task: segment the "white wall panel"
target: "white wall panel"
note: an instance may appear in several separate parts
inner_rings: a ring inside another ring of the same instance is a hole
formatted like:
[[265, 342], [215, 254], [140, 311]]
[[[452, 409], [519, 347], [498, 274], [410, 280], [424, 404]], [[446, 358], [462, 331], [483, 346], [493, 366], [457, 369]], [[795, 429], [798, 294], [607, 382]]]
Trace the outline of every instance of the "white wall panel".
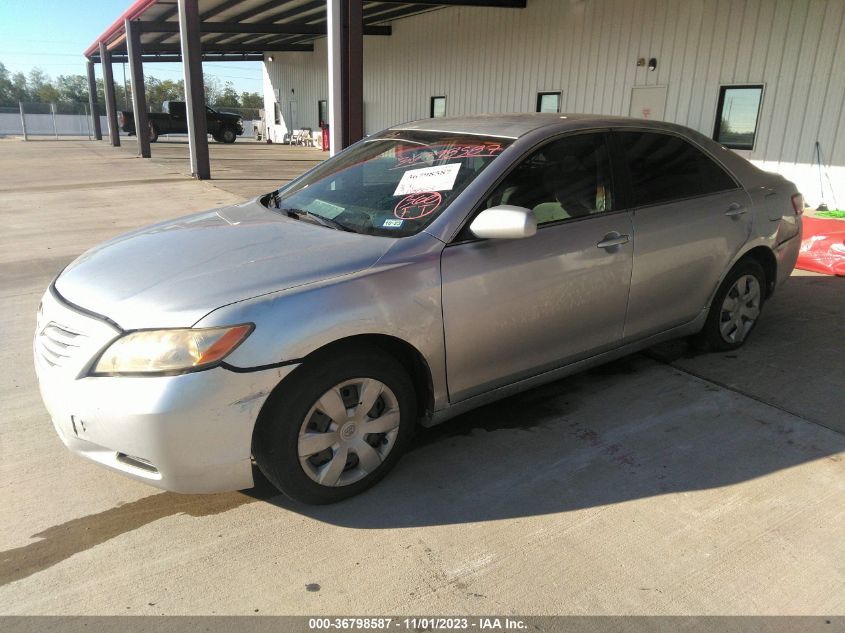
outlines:
[[[539, 91], [561, 91], [563, 111], [628, 115], [633, 86], [667, 86], [666, 119], [712, 135], [720, 84], [763, 83], [765, 87], [756, 146], [747, 156], [763, 166], [796, 176], [811, 203], [819, 198], [818, 171], [811, 168], [816, 140], [820, 141], [824, 158], [835, 165], [838, 206], [845, 207], [845, 184], [840, 176], [845, 156], [845, 0], [529, 0], [527, 9], [452, 7], [393, 22], [392, 37], [365, 37], [364, 69], [365, 131], [370, 134], [395, 123], [428, 116], [430, 96], [446, 95], [448, 116], [485, 112], [533, 111]], [[318, 39], [313, 53], [279, 53], [267, 69], [272, 86], [280, 89], [285, 115], [289, 99], [296, 98], [300, 127], [317, 127], [317, 100], [327, 98], [326, 44]], [[656, 73], [635, 65], [639, 57], [659, 60]]]

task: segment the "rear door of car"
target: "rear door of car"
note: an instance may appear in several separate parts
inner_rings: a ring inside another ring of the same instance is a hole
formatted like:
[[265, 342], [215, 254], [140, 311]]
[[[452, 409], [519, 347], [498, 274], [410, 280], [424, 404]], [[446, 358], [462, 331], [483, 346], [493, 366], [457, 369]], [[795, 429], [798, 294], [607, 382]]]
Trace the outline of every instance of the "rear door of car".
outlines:
[[466, 230], [442, 252], [441, 266], [446, 355], [450, 401], [455, 402], [614, 347], [621, 342], [632, 266], [631, 214], [617, 202], [613, 180], [607, 132], [593, 132], [567, 136], [548, 142], [521, 159], [486, 198], [477, 211], [504, 203], [532, 209], [538, 218], [538, 231], [533, 237], [511, 240], [478, 240]]
[[717, 162], [689, 140], [673, 134], [648, 130], [614, 130], [612, 136], [625, 168], [619, 179], [625, 180], [633, 208], [634, 260], [625, 330], [625, 341], [632, 341], [691, 321], [701, 313], [729, 265], [750, 236], [752, 218], [750, 197], [734, 178]]

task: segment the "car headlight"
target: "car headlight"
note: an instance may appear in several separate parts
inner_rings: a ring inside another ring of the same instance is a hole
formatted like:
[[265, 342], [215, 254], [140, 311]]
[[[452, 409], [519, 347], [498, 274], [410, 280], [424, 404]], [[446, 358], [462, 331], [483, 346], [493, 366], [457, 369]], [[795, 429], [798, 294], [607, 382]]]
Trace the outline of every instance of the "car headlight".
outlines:
[[254, 329], [252, 323], [227, 327], [195, 329], [191, 328], [159, 330], [144, 330], [131, 332], [115, 340], [102, 354], [91, 372], [93, 376], [135, 374], [176, 374], [206, 369], [219, 363], [241, 343]]

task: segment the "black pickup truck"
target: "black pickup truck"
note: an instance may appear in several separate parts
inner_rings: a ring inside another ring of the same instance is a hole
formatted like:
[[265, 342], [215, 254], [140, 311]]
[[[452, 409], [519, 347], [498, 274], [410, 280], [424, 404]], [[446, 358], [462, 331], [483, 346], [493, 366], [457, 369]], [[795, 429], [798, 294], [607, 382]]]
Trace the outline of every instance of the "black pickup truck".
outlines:
[[[160, 134], [175, 133], [187, 133], [186, 103], [179, 101], [165, 101], [162, 105], [163, 113], [151, 112], [147, 114], [149, 123], [149, 141], [156, 142]], [[206, 106], [207, 131], [217, 142], [234, 143], [238, 135], [243, 135], [243, 124], [241, 115], [231, 113], [219, 112]], [[136, 134], [134, 116], [133, 111], [120, 111], [118, 115], [118, 124], [123, 131], [131, 135]]]

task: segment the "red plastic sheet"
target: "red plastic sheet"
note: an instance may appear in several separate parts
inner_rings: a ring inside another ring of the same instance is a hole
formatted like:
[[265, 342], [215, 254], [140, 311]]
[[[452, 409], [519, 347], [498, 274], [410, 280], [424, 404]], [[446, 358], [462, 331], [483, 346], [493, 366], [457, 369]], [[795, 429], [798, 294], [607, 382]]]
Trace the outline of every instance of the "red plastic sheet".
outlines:
[[845, 276], [845, 221], [833, 219], [823, 219], [804, 215], [803, 220], [803, 238], [796, 267], [801, 269], [825, 274]]

